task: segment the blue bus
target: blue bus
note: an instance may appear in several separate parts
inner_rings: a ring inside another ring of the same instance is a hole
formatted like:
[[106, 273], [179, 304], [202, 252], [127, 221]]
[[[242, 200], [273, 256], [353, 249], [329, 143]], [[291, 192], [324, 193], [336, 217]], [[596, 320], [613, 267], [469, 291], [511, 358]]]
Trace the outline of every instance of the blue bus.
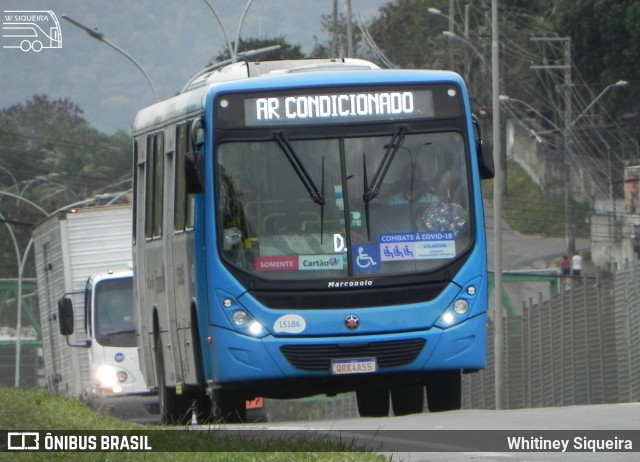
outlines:
[[427, 410], [442, 411], [461, 407], [461, 374], [483, 368], [486, 360], [487, 260], [480, 180], [493, 176], [493, 158], [481, 140], [463, 80], [449, 71], [383, 70], [365, 60], [324, 60], [238, 62], [210, 70], [193, 79], [179, 95], [139, 111], [134, 126], [134, 266], [137, 330], [142, 372], [149, 387], [158, 388], [164, 422], [182, 421], [196, 410], [200, 416], [233, 423], [246, 419], [245, 401], [260, 397], [284, 399], [355, 391], [360, 416], [406, 415]]

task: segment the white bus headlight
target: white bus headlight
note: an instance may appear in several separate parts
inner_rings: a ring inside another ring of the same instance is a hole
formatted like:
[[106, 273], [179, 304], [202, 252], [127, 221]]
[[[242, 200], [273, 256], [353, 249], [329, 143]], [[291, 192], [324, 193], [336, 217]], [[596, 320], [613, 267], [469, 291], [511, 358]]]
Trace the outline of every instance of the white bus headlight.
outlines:
[[96, 374], [96, 378], [100, 387], [108, 388], [112, 388], [116, 386], [118, 382], [118, 379], [116, 371], [114, 367], [107, 365], [102, 365], [97, 369]]
[[249, 316], [246, 312], [242, 310], [239, 310], [234, 312], [232, 317], [233, 323], [237, 326], [243, 326], [247, 324], [249, 317]]
[[467, 301], [463, 299], [459, 299], [454, 302], [453, 309], [457, 314], [463, 315], [467, 313], [469, 309], [469, 305]]
[[246, 311], [242, 309], [238, 309], [231, 314], [231, 320], [233, 324], [237, 329], [239, 331], [247, 335], [254, 337], [262, 337], [268, 333], [262, 324], [254, 318]]
[[470, 311], [470, 305], [468, 300], [460, 298], [454, 301], [444, 312], [436, 323], [436, 326], [442, 328], [449, 328], [466, 320]]
[[120, 383], [123, 383], [127, 381], [128, 377], [127, 371], [121, 370], [116, 373], [117, 378]]
[[442, 317], [442, 321], [448, 325], [451, 325], [453, 322], [455, 318], [455, 317], [451, 312], [447, 311]]
[[248, 329], [251, 335], [256, 336], [256, 337], [262, 335], [264, 330], [262, 325], [258, 322], [254, 320], [255, 321], [251, 322]]

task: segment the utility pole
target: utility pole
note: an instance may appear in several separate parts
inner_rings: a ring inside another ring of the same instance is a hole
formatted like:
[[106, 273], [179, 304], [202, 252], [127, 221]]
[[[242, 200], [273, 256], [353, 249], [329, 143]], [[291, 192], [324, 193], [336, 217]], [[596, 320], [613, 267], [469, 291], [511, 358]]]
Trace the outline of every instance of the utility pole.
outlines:
[[495, 394], [496, 410], [503, 410], [503, 363], [504, 331], [502, 293], [503, 286], [502, 267], [502, 187], [504, 173], [499, 157], [502, 150], [501, 139], [499, 89], [500, 80], [499, 75], [499, 42], [498, 19], [498, 0], [492, 0], [492, 39], [491, 43], [492, 59], [492, 99], [493, 149], [494, 159], [499, 158], [495, 165], [494, 192], [494, 271], [495, 275], [494, 302], [494, 360]]
[[338, 58], [338, 0], [333, 0], [333, 18], [332, 16], [333, 29], [331, 47], [331, 57]]
[[352, 25], [352, 7], [351, 0], [346, 0], [347, 20], [347, 58], [353, 58], [353, 48]]
[[[455, 35], [455, 20], [454, 16], [455, 12], [455, 0], [449, 0], [449, 9], [447, 17], [448, 19], [448, 30], [449, 34]], [[454, 64], [453, 45], [449, 42], [448, 48], [447, 59], [448, 61], [447, 65], [448, 69], [454, 69]]]
[[562, 42], [563, 46], [564, 61], [564, 65], [537, 65], [529, 67], [534, 70], [562, 70], [564, 75], [563, 94], [564, 101], [563, 128], [563, 167], [564, 189], [565, 227], [566, 250], [569, 257], [575, 253], [575, 229], [573, 207], [573, 197], [571, 181], [571, 164], [570, 164], [572, 149], [572, 84], [571, 61], [571, 38], [532, 38], [531, 41], [546, 42]]
[[575, 229], [573, 207], [573, 196], [572, 192], [570, 163], [573, 139], [571, 132], [572, 110], [572, 88], [570, 39], [564, 40], [564, 61], [565, 65], [564, 74], [565, 78], [564, 93], [565, 108], [564, 115], [564, 166], [565, 198], [566, 242], [568, 256], [575, 254]]

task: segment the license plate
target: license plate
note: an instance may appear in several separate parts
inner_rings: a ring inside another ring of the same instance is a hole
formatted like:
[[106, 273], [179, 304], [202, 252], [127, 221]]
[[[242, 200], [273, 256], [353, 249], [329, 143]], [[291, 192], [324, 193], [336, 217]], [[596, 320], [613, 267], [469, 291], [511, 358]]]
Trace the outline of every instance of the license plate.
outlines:
[[363, 374], [376, 372], [377, 369], [376, 358], [356, 358], [354, 359], [334, 359], [331, 364], [332, 368], [332, 374], [336, 375], [355, 374]]

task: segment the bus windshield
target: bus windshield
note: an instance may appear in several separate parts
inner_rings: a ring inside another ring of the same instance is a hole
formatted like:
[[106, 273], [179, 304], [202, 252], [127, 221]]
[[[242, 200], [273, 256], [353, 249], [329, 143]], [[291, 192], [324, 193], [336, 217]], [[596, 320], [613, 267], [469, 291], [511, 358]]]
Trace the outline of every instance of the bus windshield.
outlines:
[[95, 302], [95, 325], [96, 341], [103, 346], [132, 347], [136, 346], [135, 325], [133, 307], [133, 284], [132, 277], [115, 279], [107, 279], [99, 281], [94, 288]]
[[300, 279], [399, 275], [409, 273], [433, 271], [446, 265], [466, 251], [472, 244], [469, 175], [464, 139], [459, 131], [416, 133], [401, 127], [394, 132], [382, 135], [315, 139], [290, 138], [279, 132], [268, 140], [227, 142], [218, 146], [216, 157], [217, 208], [219, 228], [219, 247], [226, 263], [263, 279], [295, 280]]

